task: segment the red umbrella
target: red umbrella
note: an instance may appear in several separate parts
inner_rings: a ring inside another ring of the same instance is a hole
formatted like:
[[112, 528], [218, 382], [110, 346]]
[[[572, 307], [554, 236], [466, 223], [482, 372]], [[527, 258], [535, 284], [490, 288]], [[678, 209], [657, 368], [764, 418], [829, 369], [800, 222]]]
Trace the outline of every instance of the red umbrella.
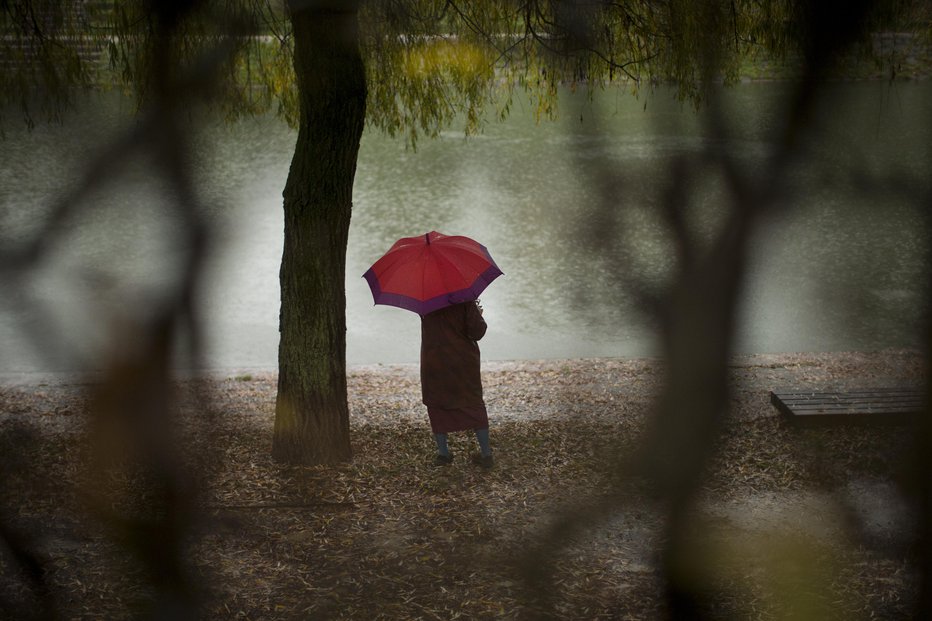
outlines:
[[433, 231], [423, 235], [400, 239], [363, 275], [370, 287], [375, 303], [395, 306], [424, 315], [447, 306], [476, 299], [487, 286], [502, 273], [484, 246], [466, 236], [449, 236]]

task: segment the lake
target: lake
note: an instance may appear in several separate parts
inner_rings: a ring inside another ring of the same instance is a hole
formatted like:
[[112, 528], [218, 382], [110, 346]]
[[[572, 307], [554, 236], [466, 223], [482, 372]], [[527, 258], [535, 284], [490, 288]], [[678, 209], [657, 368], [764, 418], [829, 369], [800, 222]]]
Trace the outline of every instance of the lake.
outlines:
[[[347, 357], [350, 364], [414, 362], [420, 349], [418, 316], [392, 307], [374, 306], [362, 273], [398, 238], [434, 231], [471, 236], [486, 245], [504, 273], [481, 297], [490, 329], [481, 345], [485, 360], [656, 355], [651, 318], [642, 316], [619, 283], [619, 270], [634, 270], [652, 283], [662, 282], [672, 266], [670, 248], [657, 216], [673, 157], [700, 153], [711, 144], [736, 156], [747, 173], [762, 169], [770, 152], [787, 88], [779, 83], [751, 83], [725, 90], [729, 138], [709, 138], [693, 108], [676, 103], [665, 88], [639, 98], [609, 89], [592, 105], [578, 95], [561, 102], [561, 119], [535, 124], [529, 106], [517, 102], [507, 122], [489, 122], [481, 135], [465, 139], [454, 129], [409, 149], [404, 143], [367, 130], [360, 150], [347, 261]], [[832, 96], [817, 115], [823, 131], [805, 145], [806, 156], [788, 172], [792, 188], [755, 238], [738, 331], [739, 352], [867, 350], [918, 346], [928, 277], [924, 215], [900, 192], [867, 193], [861, 183], [874, 177], [913, 180], [928, 194], [932, 113], [932, 83], [849, 82], [830, 85]], [[49, 256], [23, 281], [3, 280], [0, 314], [0, 373], [67, 371], [93, 365], [107, 342], [111, 321], [125, 322], [155, 303], [184, 251], [152, 162], [142, 155], [126, 158], [110, 182], [94, 191], [80, 214], [66, 222]], [[282, 193], [296, 134], [274, 118], [259, 118], [230, 125], [209, 124], [196, 135], [195, 174], [215, 235], [199, 306], [207, 323], [205, 363], [215, 369], [274, 369], [277, 359], [278, 273], [283, 235]], [[0, 240], [10, 244], [38, 230], [52, 202], [76, 182], [88, 158], [130, 121], [131, 103], [111, 93], [71, 116], [66, 126], [42, 126], [31, 132], [9, 126], [0, 158]], [[594, 261], [588, 244], [599, 201], [592, 171], [622, 171], [617, 213], [612, 215], [624, 261]], [[713, 177], [691, 188], [698, 231], [713, 225], [722, 208], [722, 189]]]

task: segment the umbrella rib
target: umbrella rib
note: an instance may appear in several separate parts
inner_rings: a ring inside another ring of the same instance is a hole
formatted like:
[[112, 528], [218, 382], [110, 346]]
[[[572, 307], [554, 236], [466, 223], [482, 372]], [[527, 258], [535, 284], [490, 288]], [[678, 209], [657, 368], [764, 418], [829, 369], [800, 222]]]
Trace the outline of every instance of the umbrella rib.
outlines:
[[[465, 281], [467, 280], [464, 275], [458, 264], [452, 260], [443, 255], [436, 255], [438, 262], [442, 262], [451, 268], [458, 276]], [[450, 289], [447, 286], [447, 280], [443, 278], [442, 285], [445, 290]], [[445, 272], [438, 267], [438, 271], [441, 275]]]

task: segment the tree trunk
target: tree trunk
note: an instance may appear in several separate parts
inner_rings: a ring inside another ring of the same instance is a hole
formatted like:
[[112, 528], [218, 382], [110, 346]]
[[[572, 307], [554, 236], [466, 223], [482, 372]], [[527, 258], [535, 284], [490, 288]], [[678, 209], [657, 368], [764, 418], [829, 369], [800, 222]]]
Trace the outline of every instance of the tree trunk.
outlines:
[[294, 33], [294, 60], [300, 109], [300, 124], [295, 150], [284, 192], [285, 238], [280, 275], [281, 299], [278, 391], [272, 450], [275, 460], [296, 464], [328, 464], [351, 459], [345, 361], [345, 261], [352, 204], [352, 190], [365, 113], [366, 87], [364, 68], [359, 49], [356, 2], [312, 2], [293, 0], [290, 7]]

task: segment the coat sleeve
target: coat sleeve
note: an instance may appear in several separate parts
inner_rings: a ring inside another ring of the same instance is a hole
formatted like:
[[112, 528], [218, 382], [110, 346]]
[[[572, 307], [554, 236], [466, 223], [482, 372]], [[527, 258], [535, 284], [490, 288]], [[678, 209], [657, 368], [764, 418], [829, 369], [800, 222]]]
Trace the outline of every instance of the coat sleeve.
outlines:
[[474, 341], [479, 341], [485, 334], [487, 329], [487, 325], [480, 312], [476, 303], [464, 304], [466, 308], [466, 333], [467, 337]]

